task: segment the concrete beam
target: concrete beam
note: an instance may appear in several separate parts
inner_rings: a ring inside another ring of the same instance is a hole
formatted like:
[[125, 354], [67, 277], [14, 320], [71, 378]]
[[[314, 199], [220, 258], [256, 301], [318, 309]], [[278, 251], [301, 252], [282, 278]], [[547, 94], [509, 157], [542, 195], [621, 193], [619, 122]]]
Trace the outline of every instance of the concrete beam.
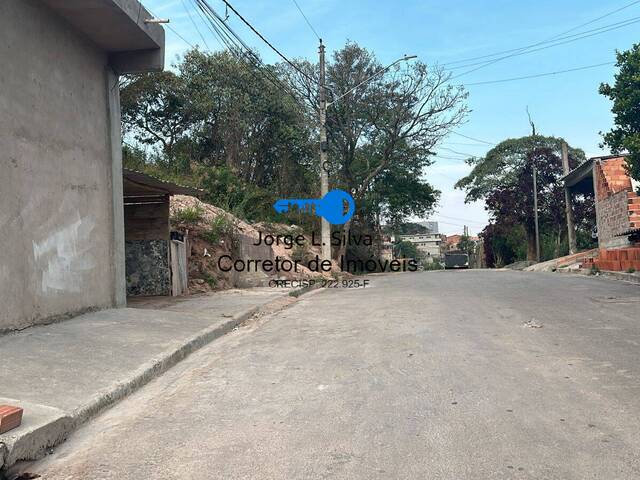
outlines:
[[39, 0], [62, 17], [77, 30], [86, 36], [101, 49], [108, 53], [114, 69], [118, 74], [163, 70], [164, 63], [165, 32], [161, 25], [144, 22], [153, 17], [138, 0]]

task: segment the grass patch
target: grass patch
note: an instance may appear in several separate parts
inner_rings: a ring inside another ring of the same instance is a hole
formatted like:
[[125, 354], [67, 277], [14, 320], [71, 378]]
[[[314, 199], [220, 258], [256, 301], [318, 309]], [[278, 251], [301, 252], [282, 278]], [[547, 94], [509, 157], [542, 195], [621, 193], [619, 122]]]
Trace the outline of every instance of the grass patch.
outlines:
[[207, 272], [202, 272], [202, 276], [205, 281], [212, 289], [216, 287], [217, 285], [217, 279], [212, 275]]
[[171, 216], [171, 221], [175, 223], [182, 224], [186, 224], [193, 225], [199, 223], [203, 219], [204, 215], [204, 209], [198, 205], [193, 207], [187, 207], [180, 209], [174, 210]]

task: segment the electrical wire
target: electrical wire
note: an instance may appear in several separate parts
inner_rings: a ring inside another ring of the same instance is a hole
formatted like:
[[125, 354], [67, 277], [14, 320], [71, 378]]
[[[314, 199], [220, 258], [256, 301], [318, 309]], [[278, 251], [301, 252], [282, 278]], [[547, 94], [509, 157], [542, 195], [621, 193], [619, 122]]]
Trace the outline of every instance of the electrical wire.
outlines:
[[[530, 48], [544, 44], [565, 36], [567, 34], [585, 26], [592, 24], [602, 19], [612, 15], [632, 6], [640, 3], [640, 0], [636, 0], [634, 1], [594, 19], [579, 25], [548, 38], [545, 40], [521, 47], [497, 52], [490, 54], [463, 59], [444, 63], [443, 66], [447, 66], [462, 63], [493, 57]], [[580, 35], [588, 32], [583, 32], [575, 35]], [[601, 28], [605, 28], [608, 26], [598, 27]]]
[[479, 66], [461, 73], [450, 78], [450, 80], [453, 80], [486, 67], [494, 64], [505, 59], [532, 53], [554, 47], [574, 42], [583, 38], [587, 38], [631, 25], [640, 22], [640, 17], [636, 17], [636, 18], [622, 25], [618, 25], [607, 29], [579, 37], [570, 39], [533, 49], [528, 49], [520, 51], [486, 62], [478, 62], [475, 64], [464, 65], [467, 67], [474, 65], [479, 65]]
[[321, 42], [321, 38], [305, 14], [296, 0], [292, 0], [298, 10], [304, 19], [311, 30], [317, 38]]
[[444, 215], [438, 213], [437, 216], [452, 220], [456, 220], [466, 222], [473, 224], [485, 225], [483, 224], [485, 223], [463, 218], [455, 217]]
[[206, 40], [197, 25], [192, 16], [190, 11], [187, 7], [185, 0], [181, 0], [181, 3], [188, 16], [196, 31], [202, 40], [204, 45], [207, 50], [210, 50], [209, 45], [208, 45]]
[[314, 82], [317, 82], [312, 77], [302, 70], [285, 56], [282, 52], [278, 49], [268, 40], [247, 20], [226, 0], [222, 0], [229, 9], [238, 16], [243, 23], [247, 26], [270, 48], [288, 64], [304, 77]]
[[553, 75], [584, 70], [604, 66], [611, 65], [615, 65], [616, 62], [606, 62], [602, 63], [563, 70], [551, 72], [509, 78], [497, 80], [483, 81], [479, 82], [467, 83], [463, 84], [466, 86], [472, 86], [492, 84], [509, 82], [519, 80], [543, 77]]
[[497, 144], [495, 143], [465, 135], [458, 132], [453, 131], [449, 133], [451, 133], [460, 137], [475, 141], [481, 143], [489, 145], [494, 146]]
[[295, 101], [298, 106], [305, 110], [309, 109], [298, 98], [262, 61], [259, 57], [209, 4], [206, 0], [194, 0], [197, 6], [208, 21], [212, 31], [226, 47], [232, 55], [241, 61], [248, 61], [250, 65], [249, 71], [254, 75], [259, 74], [277, 89], [285, 92]]
[[444, 146], [440, 146], [439, 149], [446, 150], [455, 154], [462, 155], [468, 157], [474, 157], [478, 155], [457, 151], [453, 149]]

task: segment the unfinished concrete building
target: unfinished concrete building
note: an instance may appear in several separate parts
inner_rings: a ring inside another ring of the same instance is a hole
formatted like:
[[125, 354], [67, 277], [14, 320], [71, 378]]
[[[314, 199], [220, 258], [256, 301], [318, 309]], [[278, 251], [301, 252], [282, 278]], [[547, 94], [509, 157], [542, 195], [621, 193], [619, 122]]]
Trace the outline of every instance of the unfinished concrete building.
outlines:
[[0, 331], [18, 329], [95, 309], [125, 305], [126, 300], [120, 110], [118, 81], [121, 74], [159, 70], [164, 67], [164, 30], [159, 25], [145, 22], [152, 17], [137, 0], [1, 0], [0, 5], [0, 126], [0, 222], [4, 237], [0, 262]]
[[592, 194], [595, 199], [597, 232], [599, 251], [598, 256], [585, 262], [584, 267], [594, 265], [603, 270], [640, 270], [640, 197], [637, 193], [638, 185], [629, 176], [625, 169], [625, 156], [605, 156], [590, 159], [580, 165], [562, 179], [572, 194]]

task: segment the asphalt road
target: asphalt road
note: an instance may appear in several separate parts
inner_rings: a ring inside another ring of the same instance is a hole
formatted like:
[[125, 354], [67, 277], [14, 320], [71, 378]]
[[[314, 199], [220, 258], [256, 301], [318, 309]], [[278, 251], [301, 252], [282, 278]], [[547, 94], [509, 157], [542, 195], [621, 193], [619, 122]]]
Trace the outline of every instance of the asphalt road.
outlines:
[[494, 271], [434, 272], [370, 277], [372, 285], [364, 289], [334, 289], [304, 297], [291, 308], [234, 332], [198, 352], [83, 428], [45, 460], [30, 467], [46, 479], [312, 479], [333, 478], [382, 479], [592, 479], [615, 480], [640, 478], [640, 286], [593, 277]]

